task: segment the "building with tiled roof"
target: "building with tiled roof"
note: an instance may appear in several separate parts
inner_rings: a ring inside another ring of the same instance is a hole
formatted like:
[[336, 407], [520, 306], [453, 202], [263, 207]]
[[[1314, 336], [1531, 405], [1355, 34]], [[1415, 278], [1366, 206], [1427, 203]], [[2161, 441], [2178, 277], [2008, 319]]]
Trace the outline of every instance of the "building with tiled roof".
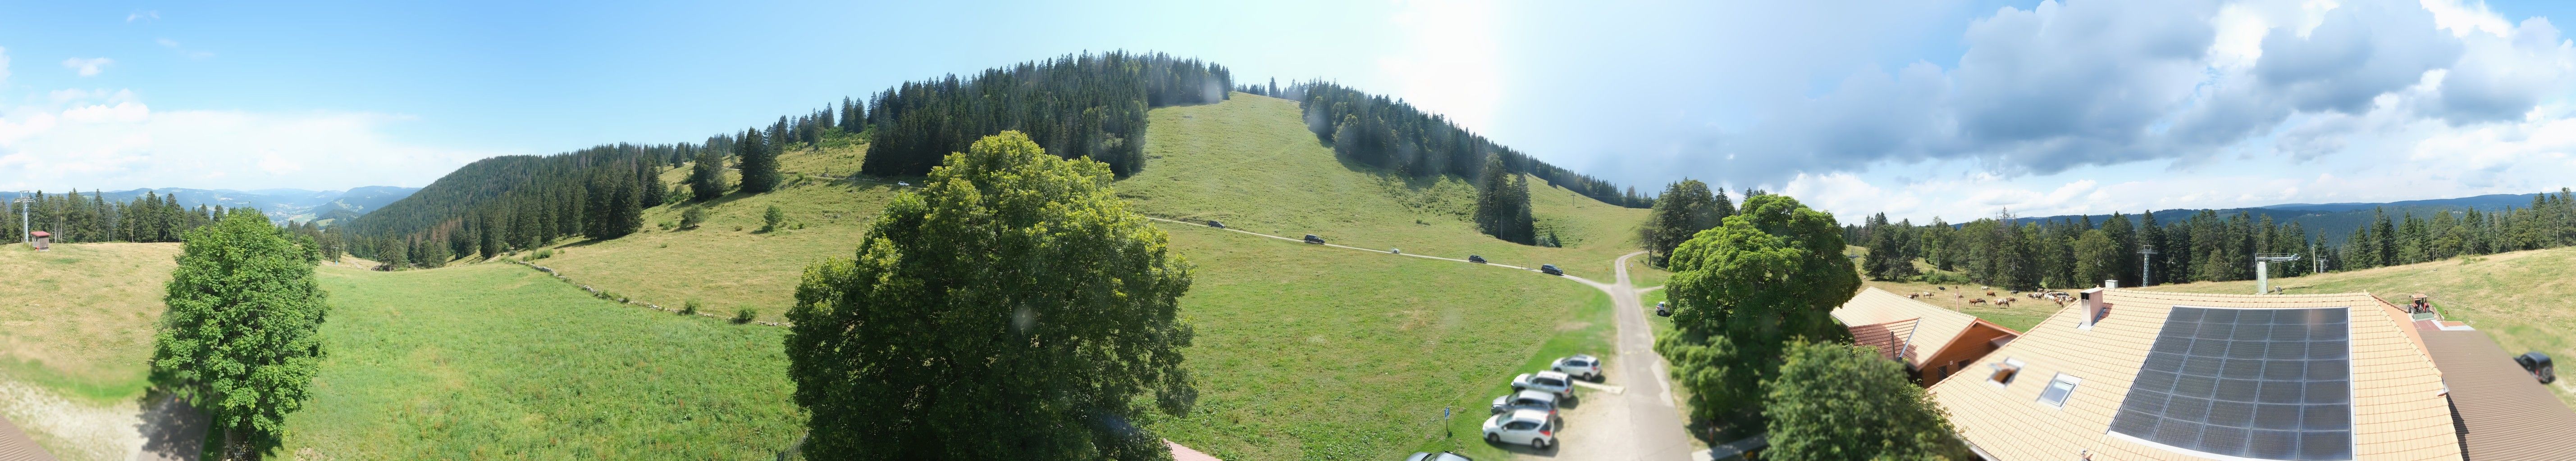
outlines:
[[1948, 413], [1958, 432], [1984, 458], [2003, 461], [2124, 460], [2286, 460], [2464, 461], [2442, 375], [2406, 313], [2367, 294], [2277, 295], [2192, 294], [2096, 288], [2007, 345], [1973, 362], [1966, 373], [1932, 386], [1928, 392]]
[[1916, 301], [1905, 296], [1870, 287], [1862, 290], [1846, 303], [1830, 313], [1851, 331], [1857, 344], [1873, 346], [1885, 357], [1901, 361], [1927, 385], [1937, 382], [1955, 373], [1972, 362], [2019, 336], [2018, 332], [1967, 314]]
[[2458, 423], [2462, 445], [2469, 461], [2576, 459], [2576, 414], [2539, 381], [2538, 377], [2512, 360], [2513, 356], [2482, 332], [2462, 326], [2418, 328], [2442, 373]]

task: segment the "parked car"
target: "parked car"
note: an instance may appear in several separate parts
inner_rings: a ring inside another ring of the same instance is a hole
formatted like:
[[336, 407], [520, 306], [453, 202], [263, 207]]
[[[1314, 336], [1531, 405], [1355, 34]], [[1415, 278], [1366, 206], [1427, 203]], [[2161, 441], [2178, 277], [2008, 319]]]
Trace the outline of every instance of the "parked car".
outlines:
[[2525, 354], [2513, 357], [2515, 361], [2528, 372], [2532, 373], [2541, 383], [2546, 384], [2554, 382], [2555, 378], [2554, 366], [2549, 356], [2537, 351], [2532, 351]]
[[1399, 255], [1403, 254], [1399, 248], [1392, 248], [1388, 250], [1390, 254], [1395, 254]]
[[1225, 227], [1222, 223], [1216, 220], [1209, 220], [1205, 222], [1207, 226], [1215, 228], [1224, 229]]
[[1551, 366], [1551, 370], [1563, 373], [1586, 380], [1598, 382], [1601, 378], [1600, 360], [1592, 355], [1578, 354], [1556, 360]]
[[1544, 273], [1555, 276], [1562, 276], [1563, 272], [1557, 267], [1550, 264], [1543, 264], [1539, 270]]
[[1496, 444], [1505, 443], [1525, 444], [1535, 449], [1544, 450], [1555, 444], [1554, 432], [1555, 426], [1546, 413], [1533, 410], [1518, 410], [1514, 412], [1492, 416], [1484, 422], [1482, 431], [1487, 442]]
[[1536, 390], [1555, 394], [1561, 399], [1571, 398], [1573, 393], [1571, 379], [1566, 373], [1554, 371], [1542, 371], [1535, 374], [1527, 373], [1519, 375], [1511, 382], [1511, 387], [1515, 390]]
[[1322, 244], [1326, 243], [1323, 239], [1318, 236], [1311, 234], [1305, 234], [1303, 240], [1305, 243], [1314, 244]]
[[1664, 317], [1669, 317], [1672, 315], [1672, 311], [1666, 302], [1659, 301], [1655, 308], [1656, 315]]
[[1473, 461], [1472, 459], [1465, 456], [1443, 451], [1445, 452], [1418, 452], [1406, 458], [1406, 461]]
[[1491, 409], [1491, 414], [1501, 414], [1523, 409], [1546, 411], [1553, 419], [1557, 414], [1557, 399], [1555, 395], [1545, 392], [1528, 390], [1524, 390], [1496, 397], [1493, 401]]
[[1478, 255], [1468, 255], [1468, 261], [1472, 263], [1476, 263], [1481, 264], [1488, 263], [1485, 259]]

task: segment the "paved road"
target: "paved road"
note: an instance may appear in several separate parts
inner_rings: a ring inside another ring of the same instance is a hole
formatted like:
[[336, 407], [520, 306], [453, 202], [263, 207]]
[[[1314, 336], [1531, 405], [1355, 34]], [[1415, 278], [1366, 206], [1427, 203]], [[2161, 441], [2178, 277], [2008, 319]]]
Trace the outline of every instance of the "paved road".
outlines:
[[[1627, 262], [1643, 252], [1623, 255], [1614, 262], [1616, 278], [1614, 283], [1601, 283], [1577, 277], [1566, 276], [1609, 294], [1614, 302], [1617, 335], [1614, 340], [1615, 354], [1608, 358], [1607, 385], [1618, 386], [1618, 393], [1598, 389], [1585, 396], [1570, 419], [1564, 446], [1550, 456], [1523, 452], [1524, 457], [1541, 456], [1557, 459], [1608, 460], [1690, 460], [1693, 448], [1677, 403], [1670, 389], [1664, 360], [1653, 348], [1654, 338], [1638, 293], [1629, 281]], [[1591, 413], [1589, 421], [1572, 421]]]
[[[1653, 349], [1654, 336], [1638, 294], [1664, 287], [1635, 288], [1630, 285], [1627, 263], [1643, 251], [1623, 255], [1614, 261], [1615, 283], [1604, 283], [1569, 275], [1560, 276], [1601, 290], [1613, 298], [1617, 333], [1612, 356], [1606, 358], [1604, 372], [1609, 380], [1574, 402], [1564, 414], [1566, 427], [1559, 445], [1548, 450], [1532, 450], [1512, 444], [1503, 447], [1527, 459], [1630, 461], [1634, 460], [1689, 461], [1694, 451], [1675, 397], [1670, 393], [1665, 362]], [[1235, 229], [1209, 228], [1299, 243], [1303, 240]], [[1205, 223], [1147, 217], [1153, 220], [1198, 227]], [[1405, 256], [1467, 263], [1460, 259], [1401, 253]], [[1389, 253], [1384, 250], [1335, 245], [1321, 245], [1377, 253]], [[1533, 272], [1530, 268], [1498, 264], [1485, 265]]]

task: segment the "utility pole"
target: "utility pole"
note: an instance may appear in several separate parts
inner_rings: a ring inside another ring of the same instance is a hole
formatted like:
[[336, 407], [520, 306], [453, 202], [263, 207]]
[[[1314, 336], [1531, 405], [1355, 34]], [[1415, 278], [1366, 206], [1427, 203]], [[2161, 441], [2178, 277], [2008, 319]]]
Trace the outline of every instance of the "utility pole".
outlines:
[[[21, 191], [17, 197], [12, 200], [12, 204], [23, 204], [18, 206], [22, 212], [22, 220], [21, 218], [22, 230], [21, 235], [22, 239], [22, 243], [32, 243], [30, 238], [31, 230], [28, 215], [28, 211], [32, 208], [33, 198], [27, 195], [27, 191]], [[0, 214], [0, 216], [5, 216], [5, 214]]]
[[2152, 245], [2142, 245], [2138, 253], [2142, 255], [2141, 260], [2142, 281], [2139, 286], [2152, 286], [2152, 281], [2151, 271], [2152, 263], [2152, 257], [2158, 253]]

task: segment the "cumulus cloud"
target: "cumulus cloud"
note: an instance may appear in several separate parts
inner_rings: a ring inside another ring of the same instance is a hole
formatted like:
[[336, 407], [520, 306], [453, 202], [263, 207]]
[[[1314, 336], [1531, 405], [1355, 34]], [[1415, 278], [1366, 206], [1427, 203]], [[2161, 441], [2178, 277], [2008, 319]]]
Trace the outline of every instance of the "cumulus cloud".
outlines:
[[64, 67], [76, 71], [78, 75], [85, 77], [98, 75], [104, 66], [114, 63], [110, 58], [71, 58], [61, 62]]
[[127, 91], [66, 90], [51, 92], [52, 99], [0, 110], [0, 190], [177, 187], [253, 189], [273, 187], [342, 188], [371, 185], [405, 185], [358, 183], [392, 178], [416, 187], [471, 160], [507, 153], [436, 148], [398, 141], [383, 133], [408, 118], [382, 114], [339, 112], [273, 113], [220, 110], [156, 110]]
[[1793, 106], [1774, 110], [1705, 157], [1739, 156], [1727, 165], [1739, 182], [1780, 185], [1803, 174], [1827, 174], [1930, 161], [1962, 161], [2003, 176], [2054, 174], [2081, 167], [2166, 160], [2183, 169], [2234, 156], [2261, 155], [2314, 159], [2354, 148], [2339, 136], [2359, 126], [2356, 117], [2439, 120], [2452, 126], [2517, 121], [2543, 101], [2567, 93], [2576, 56], [2562, 33], [2541, 17], [2510, 25], [2481, 5], [2375, 0], [2342, 2], [2254, 1], [2119, 2], [2095, 0], [2046, 1], [2030, 9], [2002, 8], [1968, 25], [1958, 63], [1947, 68], [1919, 62], [1892, 72], [1864, 70]]

